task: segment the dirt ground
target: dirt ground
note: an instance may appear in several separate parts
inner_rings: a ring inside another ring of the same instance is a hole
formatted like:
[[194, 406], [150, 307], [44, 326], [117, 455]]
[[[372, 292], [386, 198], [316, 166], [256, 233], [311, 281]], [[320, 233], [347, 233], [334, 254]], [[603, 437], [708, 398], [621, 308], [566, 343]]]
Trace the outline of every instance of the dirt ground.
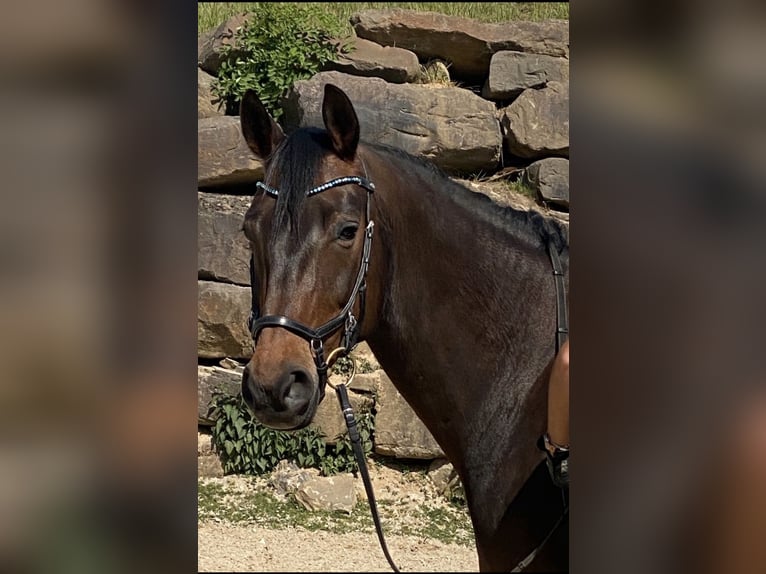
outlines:
[[[342, 534], [325, 530], [311, 531], [301, 526], [274, 528], [255, 523], [207, 517], [200, 520], [198, 527], [198, 571], [205, 572], [391, 572], [372, 525]], [[370, 473], [380, 512], [386, 541], [393, 561], [403, 572], [478, 572], [478, 562], [467, 512], [450, 504], [437, 492], [430, 479], [423, 472], [404, 473], [392, 468], [370, 466]], [[454, 528], [458, 531], [463, 543], [447, 543], [421, 533], [424, 527], [429, 526], [417, 510], [424, 508], [435, 510], [449, 517]], [[269, 489], [267, 477], [256, 479], [249, 477], [228, 476], [222, 478], [204, 479], [226, 488], [227, 492], [242, 493]], [[370, 514], [361, 480], [357, 477], [358, 505], [359, 513]], [[421, 534], [403, 534], [402, 530]]]
[[[336, 534], [322, 531], [312, 532], [300, 529], [271, 530], [255, 526], [210, 523], [199, 525], [198, 568], [199, 572], [392, 572], [373, 533], [358, 533]], [[454, 544], [445, 544], [436, 540], [411, 536], [385, 535], [391, 557], [402, 572], [478, 572], [478, 563], [474, 549]]]

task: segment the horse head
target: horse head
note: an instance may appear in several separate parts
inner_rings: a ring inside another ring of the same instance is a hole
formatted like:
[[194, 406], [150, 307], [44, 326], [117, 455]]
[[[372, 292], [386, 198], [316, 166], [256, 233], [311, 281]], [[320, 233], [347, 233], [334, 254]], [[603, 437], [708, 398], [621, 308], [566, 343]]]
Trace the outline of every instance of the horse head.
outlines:
[[269, 427], [285, 430], [302, 428], [310, 423], [324, 394], [328, 366], [336, 355], [347, 352], [359, 338], [365, 305], [367, 269], [372, 241], [370, 202], [374, 186], [367, 180], [365, 167], [357, 151], [359, 140], [359, 122], [350, 100], [339, 88], [327, 84], [322, 109], [325, 130], [306, 127], [286, 136], [253, 91], [248, 91], [241, 101], [240, 116], [243, 135], [252, 152], [264, 162], [265, 177], [258, 185], [242, 227], [252, 249], [251, 278], [253, 293], [253, 311], [250, 324], [255, 344], [253, 354], [243, 373], [242, 396], [256, 418]]

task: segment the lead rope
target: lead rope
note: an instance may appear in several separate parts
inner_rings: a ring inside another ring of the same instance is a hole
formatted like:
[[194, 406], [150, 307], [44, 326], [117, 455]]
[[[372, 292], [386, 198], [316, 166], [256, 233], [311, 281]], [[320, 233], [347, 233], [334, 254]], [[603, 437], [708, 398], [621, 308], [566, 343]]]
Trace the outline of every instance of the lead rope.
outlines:
[[[383, 533], [374, 493], [367, 466], [364, 452], [353, 411], [349, 399], [346, 386], [352, 382], [356, 373], [356, 362], [353, 357], [349, 357], [352, 363], [352, 373], [347, 382], [336, 385], [328, 381], [328, 385], [335, 389], [340, 403], [342, 413], [348, 429], [357, 466], [361, 475], [379, 542], [386, 559], [394, 572], [399, 573], [400, 571], [391, 557]], [[332, 361], [335, 355], [342, 353], [347, 356], [348, 352], [345, 348], [341, 347], [331, 353], [328, 362]]]

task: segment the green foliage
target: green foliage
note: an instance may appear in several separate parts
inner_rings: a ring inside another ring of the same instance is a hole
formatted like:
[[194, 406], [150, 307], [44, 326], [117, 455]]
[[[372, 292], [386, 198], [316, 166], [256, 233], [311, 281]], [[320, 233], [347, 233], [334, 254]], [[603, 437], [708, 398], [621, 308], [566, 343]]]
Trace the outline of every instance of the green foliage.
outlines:
[[[346, 431], [337, 441], [335, 445], [329, 445], [315, 428], [307, 427], [298, 431], [279, 431], [263, 426], [252, 417], [240, 397], [220, 394], [214, 397], [214, 408], [215, 424], [212, 430], [212, 439], [216, 450], [220, 455], [225, 473], [260, 475], [272, 471], [280, 460], [290, 460], [300, 467], [315, 467], [326, 475], [354, 471], [356, 467], [351, 441]], [[372, 452], [373, 416], [371, 412], [354, 413], [366, 456]]]
[[350, 43], [340, 40], [347, 34], [344, 28], [329, 12], [291, 3], [258, 3], [248, 14], [247, 21], [234, 36], [234, 45], [222, 47], [222, 63], [217, 77], [212, 86], [213, 93], [226, 103], [227, 113], [236, 114], [242, 95], [249, 89], [253, 89], [274, 118], [278, 120], [282, 113], [280, 102], [282, 97], [295, 81], [309, 78], [317, 72], [340, 51], [349, 52]]

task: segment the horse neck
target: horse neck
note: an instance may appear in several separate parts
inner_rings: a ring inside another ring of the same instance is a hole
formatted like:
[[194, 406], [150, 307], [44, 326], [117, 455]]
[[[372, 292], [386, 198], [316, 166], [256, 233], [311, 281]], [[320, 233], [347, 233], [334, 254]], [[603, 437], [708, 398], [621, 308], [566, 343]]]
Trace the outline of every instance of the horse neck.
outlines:
[[[371, 348], [400, 393], [418, 414], [460, 474], [468, 492], [483, 492], [488, 514], [504, 509], [539, 460], [533, 442], [544, 430], [548, 375], [555, 344], [555, 292], [550, 263], [539, 239], [526, 238], [479, 216], [433, 184], [428, 175], [382, 166], [380, 157], [368, 162], [373, 177], [378, 173], [376, 197], [376, 239], [381, 240], [372, 256], [377, 272], [382, 294], [377, 325], [367, 338]], [[508, 489], [493, 496], [485, 492], [497, 479]]]

